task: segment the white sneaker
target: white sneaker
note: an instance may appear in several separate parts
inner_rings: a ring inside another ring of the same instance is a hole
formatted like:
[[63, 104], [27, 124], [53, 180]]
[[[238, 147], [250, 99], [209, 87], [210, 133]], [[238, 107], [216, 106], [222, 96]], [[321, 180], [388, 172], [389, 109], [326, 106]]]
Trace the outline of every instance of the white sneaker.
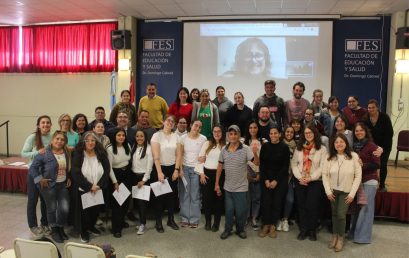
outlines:
[[43, 237], [43, 235], [44, 233], [42, 228], [40, 227], [33, 227], [31, 228], [30, 229], [30, 230], [34, 237]]
[[282, 229], [284, 232], [288, 232], [289, 230], [289, 226], [287, 218], [286, 220], [285, 218], [282, 222]]
[[279, 220], [276, 227], [276, 231], [282, 231], [282, 222], [283, 221]]
[[102, 226], [103, 225], [103, 221], [102, 220], [98, 218], [96, 222], [97, 227], [98, 226]]
[[137, 235], [143, 235], [145, 232], [145, 226], [146, 225], [142, 224], [138, 227]]

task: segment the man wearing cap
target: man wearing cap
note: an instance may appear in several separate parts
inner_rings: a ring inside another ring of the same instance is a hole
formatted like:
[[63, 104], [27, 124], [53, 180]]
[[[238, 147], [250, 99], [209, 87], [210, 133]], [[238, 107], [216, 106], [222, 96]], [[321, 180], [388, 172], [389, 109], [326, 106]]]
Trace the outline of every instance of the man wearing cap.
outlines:
[[253, 117], [257, 120], [259, 111], [262, 106], [266, 106], [268, 107], [271, 120], [274, 122], [282, 133], [286, 114], [285, 109], [285, 103], [283, 99], [275, 94], [276, 86], [276, 82], [273, 80], [266, 80], [264, 84], [265, 90], [265, 94], [256, 99], [253, 108]]
[[223, 167], [225, 172], [225, 181], [224, 185], [225, 195], [225, 228], [220, 237], [221, 239], [225, 239], [229, 237], [233, 228], [234, 214], [236, 217], [236, 233], [240, 238], [245, 239], [247, 236], [244, 229], [247, 216], [247, 200], [246, 198], [248, 190], [247, 167], [247, 162], [252, 160], [255, 165], [259, 165], [259, 158], [257, 154], [257, 147], [250, 149], [250, 147], [240, 142], [240, 128], [236, 125], [231, 125], [228, 129], [228, 134], [229, 142], [222, 150], [219, 157], [219, 162], [216, 174], [215, 191], [220, 196], [221, 194], [219, 182]]

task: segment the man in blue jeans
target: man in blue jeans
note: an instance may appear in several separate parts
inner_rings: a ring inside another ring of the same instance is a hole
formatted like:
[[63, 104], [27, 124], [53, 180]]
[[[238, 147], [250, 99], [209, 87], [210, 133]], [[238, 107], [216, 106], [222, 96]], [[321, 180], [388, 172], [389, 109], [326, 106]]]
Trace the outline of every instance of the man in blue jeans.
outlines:
[[257, 154], [257, 148], [252, 149], [248, 146], [241, 143], [240, 140], [240, 128], [236, 125], [231, 125], [228, 129], [228, 136], [229, 142], [222, 150], [219, 159], [219, 163], [216, 174], [215, 190], [219, 196], [221, 193], [219, 182], [223, 167], [225, 172], [225, 181], [224, 185], [225, 195], [225, 228], [220, 237], [222, 239], [226, 239], [231, 235], [234, 219], [234, 215], [236, 215], [236, 233], [240, 238], [245, 239], [247, 236], [244, 229], [247, 215], [247, 194], [248, 190], [247, 167], [247, 162], [252, 160], [255, 165], [259, 165], [259, 158]]

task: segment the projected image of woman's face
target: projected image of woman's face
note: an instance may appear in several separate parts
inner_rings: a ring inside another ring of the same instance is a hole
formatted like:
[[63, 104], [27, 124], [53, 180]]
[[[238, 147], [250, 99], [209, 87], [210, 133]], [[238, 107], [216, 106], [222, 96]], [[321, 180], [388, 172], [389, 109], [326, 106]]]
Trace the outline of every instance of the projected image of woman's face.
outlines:
[[243, 72], [253, 75], [257, 75], [263, 73], [265, 69], [265, 61], [264, 52], [257, 45], [253, 44], [250, 48], [248, 52], [248, 53], [245, 54], [244, 58], [244, 62], [241, 67], [243, 70]]

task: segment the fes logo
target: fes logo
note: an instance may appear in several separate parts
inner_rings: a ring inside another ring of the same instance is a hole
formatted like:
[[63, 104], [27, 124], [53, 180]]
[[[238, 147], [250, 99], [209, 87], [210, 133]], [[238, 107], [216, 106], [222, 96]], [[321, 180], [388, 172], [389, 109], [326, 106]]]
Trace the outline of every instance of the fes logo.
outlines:
[[382, 50], [382, 44], [381, 39], [346, 39], [345, 42], [345, 52], [381, 52]]
[[174, 49], [174, 39], [144, 39], [143, 44], [143, 49], [146, 51], [173, 51]]

